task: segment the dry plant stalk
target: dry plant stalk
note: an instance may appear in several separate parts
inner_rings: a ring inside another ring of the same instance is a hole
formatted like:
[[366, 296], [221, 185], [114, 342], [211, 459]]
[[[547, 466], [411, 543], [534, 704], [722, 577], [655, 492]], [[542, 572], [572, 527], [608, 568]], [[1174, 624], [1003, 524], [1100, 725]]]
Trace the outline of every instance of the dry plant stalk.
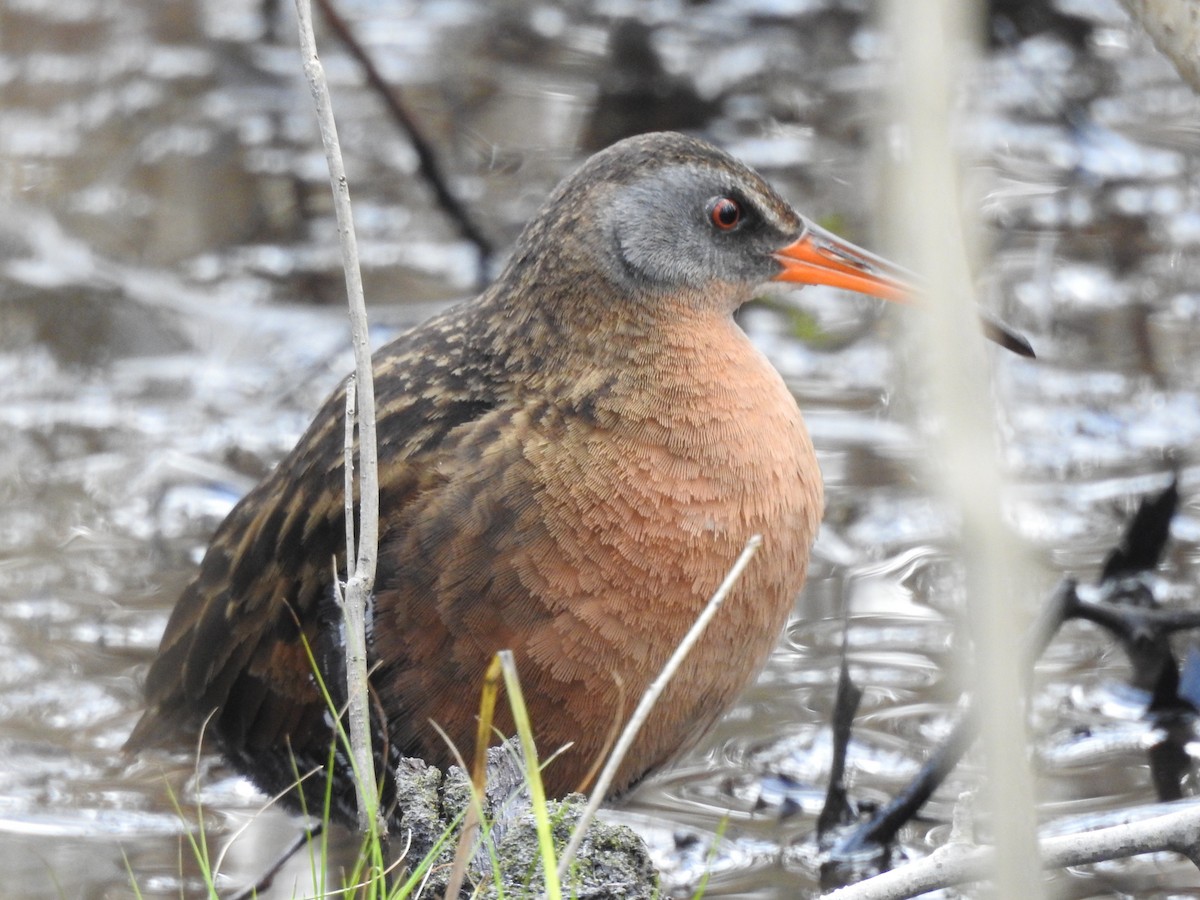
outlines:
[[964, 560], [967, 577], [967, 612], [975, 655], [972, 666], [987, 768], [983, 794], [995, 840], [994, 888], [998, 896], [1035, 900], [1043, 894], [1040, 871], [1029, 863], [1036, 853], [1034, 790], [1028, 762], [1020, 646], [1024, 624], [1016, 588], [1023, 560], [1012, 533], [1001, 519], [1002, 493], [982, 340], [975, 322], [970, 262], [976, 248], [975, 224], [965, 213], [960, 180], [962, 164], [956, 145], [955, 103], [959, 98], [964, 70], [971, 62], [969, 29], [979, 4], [950, 3], [945, 0], [891, 0], [887, 17], [897, 52], [898, 71], [892, 98], [896, 117], [909, 141], [892, 193], [894, 238], [912, 268], [922, 273], [931, 314], [920, 337], [927, 386], [940, 422], [936, 482], [962, 522]]
[[[351, 410], [357, 406], [359, 476], [359, 537], [356, 555], [354, 551], [353, 503], [347, 498], [347, 578], [342, 606], [345, 623], [345, 656], [350, 740], [358, 795], [358, 824], [361, 831], [368, 831], [374, 822], [382, 833], [383, 823], [378, 821], [379, 800], [371, 745], [365, 629], [365, 612], [375, 581], [378, 535], [379, 495], [373, 376], [364, 297], [348, 186], [327, 83], [317, 52], [309, 0], [296, 0], [303, 65], [314, 99], [330, 175], [347, 288], [356, 376], [347, 383], [347, 391], [356, 394], [346, 402]], [[353, 484], [347, 459], [346, 483]]]
[[1123, 5], [1148, 33], [1156, 48], [1170, 60], [1180, 75], [1195, 91], [1200, 92], [1200, 18], [1195, 0], [1121, 0]]
[[[502, 668], [500, 658], [497, 654], [492, 660], [485, 675], [481, 699], [474, 757], [470, 771], [472, 787], [471, 798], [459, 837], [450, 877], [447, 882], [445, 898], [457, 898], [460, 892], [474, 848], [475, 837], [483, 823], [483, 810], [482, 806], [487, 777], [487, 751], [493, 727], [495, 707], [500, 685]], [[464, 762], [462, 768], [467, 769]]]

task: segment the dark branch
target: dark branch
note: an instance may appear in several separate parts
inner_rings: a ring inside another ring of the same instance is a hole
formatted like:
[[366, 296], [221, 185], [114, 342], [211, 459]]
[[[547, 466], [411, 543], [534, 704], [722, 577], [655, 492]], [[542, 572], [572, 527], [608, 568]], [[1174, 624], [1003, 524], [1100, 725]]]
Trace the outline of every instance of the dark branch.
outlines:
[[1179, 502], [1178, 479], [1176, 476], [1167, 488], [1156, 496], [1144, 498], [1133, 518], [1127, 526], [1119, 544], [1107, 557], [1101, 575], [1101, 582], [1130, 576], [1153, 569], [1157, 566], [1169, 536], [1170, 524]]
[[494, 252], [493, 245], [449, 187], [431, 144], [426, 138], [416, 120], [403, 103], [397, 88], [387, 83], [345, 20], [334, 8], [332, 0], [316, 0], [327, 23], [360, 65], [370, 86], [379, 94], [391, 115], [408, 137], [418, 157], [419, 173], [431, 186], [439, 204], [450, 218], [457, 224], [463, 236], [476, 245], [480, 254], [479, 282], [483, 282]]

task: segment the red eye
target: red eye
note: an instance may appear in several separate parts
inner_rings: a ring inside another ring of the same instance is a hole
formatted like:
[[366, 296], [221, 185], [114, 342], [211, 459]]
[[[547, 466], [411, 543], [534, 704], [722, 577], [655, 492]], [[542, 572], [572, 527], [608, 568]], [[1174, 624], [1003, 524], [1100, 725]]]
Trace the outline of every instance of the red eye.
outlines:
[[742, 221], [742, 208], [738, 202], [728, 197], [718, 197], [711, 200], [708, 205], [708, 214], [713, 225], [721, 231], [732, 231]]

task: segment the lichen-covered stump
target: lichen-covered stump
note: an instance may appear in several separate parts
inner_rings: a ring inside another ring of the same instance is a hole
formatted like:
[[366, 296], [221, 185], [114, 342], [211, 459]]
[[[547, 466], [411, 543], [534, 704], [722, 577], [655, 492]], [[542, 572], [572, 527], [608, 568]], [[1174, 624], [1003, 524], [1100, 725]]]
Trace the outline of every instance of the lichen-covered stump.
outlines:
[[[496, 885], [490, 854], [478, 838], [461, 897], [497, 898], [502, 890], [508, 898], [540, 895], [544, 881], [535, 824], [523, 775], [523, 764], [515, 741], [490, 750], [484, 813], [500, 871], [500, 885]], [[407, 759], [397, 769], [398, 808], [392, 818], [393, 846], [408, 847], [406, 858], [414, 866], [429, 854], [453, 822], [466, 810], [470, 800], [470, 778], [456, 766], [445, 774], [419, 760]], [[662, 898], [658, 876], [643, 840], [628, 827], [594, 821], [574, 863], [563, 894], [578, 898]], [[561, 852], [584, 808], [585, 798], [575, 794], [561, 801], [548, 801], [556, 849]], [[458, 839], [458, 827], [440, 850], [422, 897], [442, 897], [448, 881]]]

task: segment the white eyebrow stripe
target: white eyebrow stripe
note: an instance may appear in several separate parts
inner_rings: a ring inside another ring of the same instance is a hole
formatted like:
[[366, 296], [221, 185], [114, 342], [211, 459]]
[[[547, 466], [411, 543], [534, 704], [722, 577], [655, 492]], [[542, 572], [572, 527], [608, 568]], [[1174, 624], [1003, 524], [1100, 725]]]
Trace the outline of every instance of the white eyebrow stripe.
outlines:
[[778, 215], [772, 203], [762, 202], [764, 198], [755, 198], [759, 201], [756, 204], [765, 217], [773, 227], [780, 231], [786, 232], [794, 230], [798, 224], [794, 221], [785, 219]]
[[793, 211], [790, 206], [771, 189], [760, 177], [737, 186], [727, 183], [726, 192], [730, 194], [741, 194], [767, 222], [767, 224], [779, 231], [787, 233], [795, 231], [803, 226], [804, 220]]
[[792, 233], [804, 227], [804, 220], [785, 206], [783, 210], [791, 215], [781, 215], [777, 205], [779, 201], [769, 195], [764, 196], [759, 190], [746, 193], [747, 198], [769, 226], [782, 233]]

